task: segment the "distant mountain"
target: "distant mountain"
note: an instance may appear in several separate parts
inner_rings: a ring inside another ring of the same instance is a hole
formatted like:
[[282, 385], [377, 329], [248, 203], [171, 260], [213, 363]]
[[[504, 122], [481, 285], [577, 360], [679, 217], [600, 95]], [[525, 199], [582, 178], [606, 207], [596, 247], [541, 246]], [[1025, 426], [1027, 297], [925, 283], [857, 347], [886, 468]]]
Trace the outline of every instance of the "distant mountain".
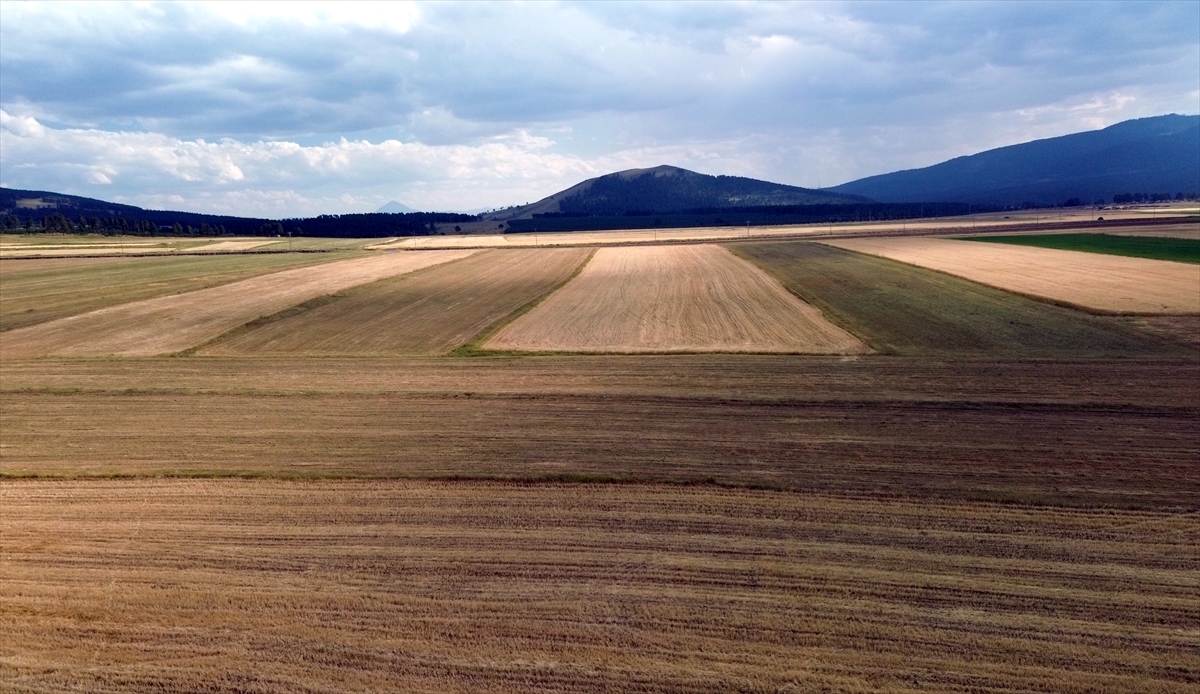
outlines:
[[452, 226], [476, 221], [477, 216], [459, 213], [434, 213], [410, 212], [398, 214], [380, 213], [333, 215], [275, 220], [175, 211], [149, 210], [133, 206], [53, 192], [0, 188], [0, 233], [28, 230], [32, 233], [52, 232], [67, 233], [129, 233], [141, 235], [167, 234], [184, 236], [207, 235], [282, 235], [286, 233], [297, 236], [366, 238], [387, 236], [431, 234]]
[[376, 210], [376, 213], [411, 213], [418, 211], [394, 200], [387, 203]]
[[661, 213], [695, 209], [832, 204], [854, 204], [871, 201], [860, 196], [827, 192], [774, 183], [743, 177], [706, 175], [671, 166], [660, 166], [652, 168], [627, 170], [590, 179], [530, 205], [504, 210], [488, 215], [489, 220], [513, 220], [530, 219], [537, 215], [588, 216], [619, 216], [631, 213]]
[[1128, 193], [1200, 193], [1200, 116], [1166, 115], [1127, 121], [1097, 131], [1085, 132], [999, 148], [968, 156], [960, 157], [929, 167], [874, 176], [835, 186], [828, 191], [865, 196], [883, 202], [966, 202], [984, 205], [1019, 206], [1028, 203], [1055, 205], [1077, 197], [1086, 205], [1100, 199], [1111, 201], [1114, 195]]

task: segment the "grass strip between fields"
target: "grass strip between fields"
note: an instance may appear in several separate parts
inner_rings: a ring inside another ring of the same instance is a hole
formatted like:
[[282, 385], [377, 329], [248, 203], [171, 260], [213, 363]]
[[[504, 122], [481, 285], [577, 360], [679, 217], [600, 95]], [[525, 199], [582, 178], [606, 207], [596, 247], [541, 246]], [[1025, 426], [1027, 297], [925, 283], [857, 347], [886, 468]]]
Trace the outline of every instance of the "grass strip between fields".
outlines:
[[528, 352], [501, 350], [488, 350], [481, 347], [488, 340], [506, 326], [532, 310], [550, 296], [579, 276], [584, 269], [592, 260], [596, 253], [596, 249], [592, 249], [571, 274], [544, 293], [532, 299], [527, 303], [486, 328], [478, 334], [469, 342], [449, 352], [447, 356], [456, 357], [530, 356], [549, 354], [545, 352]]
[[1099, 233], [986, 236], [962, 237], [958, 240], [1026, 246], [1062, 250], [1070, 250], [1111, 255], [1115, 255], [1200, 264], [1200, 240], [1179, 238], [1116, 235]]

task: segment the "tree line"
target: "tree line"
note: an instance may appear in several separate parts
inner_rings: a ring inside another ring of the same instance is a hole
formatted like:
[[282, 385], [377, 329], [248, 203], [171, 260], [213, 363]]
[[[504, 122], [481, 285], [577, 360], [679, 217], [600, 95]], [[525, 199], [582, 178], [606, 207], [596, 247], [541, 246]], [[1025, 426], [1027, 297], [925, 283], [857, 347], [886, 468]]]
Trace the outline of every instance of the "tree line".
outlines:
[[130, 217], [119, 215], [105, 217], [81, 215], [70, 216], [56, 212], [21, 215], [6, 212], [0, 215], [0, 229], [8, 233], [43, 233], [199, 237], [222, 236], [300, 236], [354, 238], [425, 235], [439, 234], [437, 226], [475, 221], [477, 216], [457, 213], [415, 213], [393, 214], [383, 213], [327, 215], [311, 218], [294, 218], [281, 221], [231, 217], [219, 217], [189, 213], [152, 213], [155, 218]]

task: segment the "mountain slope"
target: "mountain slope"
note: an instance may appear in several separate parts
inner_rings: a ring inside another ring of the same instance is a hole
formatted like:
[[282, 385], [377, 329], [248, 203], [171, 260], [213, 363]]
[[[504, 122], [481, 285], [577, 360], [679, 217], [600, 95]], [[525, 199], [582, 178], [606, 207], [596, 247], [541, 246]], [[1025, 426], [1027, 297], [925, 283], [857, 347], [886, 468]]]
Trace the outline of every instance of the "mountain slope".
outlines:
[[1087, 203], [1128, 192], [1161, 193], [1200, 192], [1200, 116], [1168, 115], [1122, 122], [1101, 130], [1074, 134], [1005, 147], [953, 159], [933, 166], [869, 177], [833, 187], [829, 191], [867, 196], [882, 202], [936, 201], [1019, 206], [1025, 203], [1058, 204], [1075, 197]]
[[671, 166], [659, 166], [654, 168], [626, 170], [587, 180], [532, 204], [488, 215], [488, 219], [501, 220], [531, 219], [534, 215], [557, 214], [576, 216], [618, 216], [633, 212], [659, 213], [702, 208], [824, 204], [852, 204], [870, 201], [859, 196], [831, 193], [736, 176], [710, 176]]

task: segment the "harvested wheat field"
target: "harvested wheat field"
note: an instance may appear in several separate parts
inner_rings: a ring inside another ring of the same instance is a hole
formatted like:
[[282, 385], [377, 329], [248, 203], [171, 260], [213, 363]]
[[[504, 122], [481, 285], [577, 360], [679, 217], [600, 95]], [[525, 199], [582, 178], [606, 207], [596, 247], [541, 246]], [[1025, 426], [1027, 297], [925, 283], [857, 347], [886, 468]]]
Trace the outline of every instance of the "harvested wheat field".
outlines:
[[1193, 264], [1062, 250], [985, 244], [958, 240], [910, 237], [904, 238], [831, 240], [824, 242], [837, 247], [878, 256], [944, 272], [994, 287], [1099, 312], [1133, 314], [1200, 314], [1200, 267]]
[[201, 344], [245, 323], [303, 302], [347, 288], [464, 257], [474, 251], [438, 251], [417, 253], [389, 253], [282, 271], [197, 291], [123, 304], [3, 333], [0, 337], [0, 355], [6, 359], [45, 356], [143, 356], [177, 352]]
[[0, 487], [4, 525], [0, 571], [0, 684], [6, 691], [171, 692], [586, 691], [695, 692], [823, 691], [834, 692], [1187, 692], [1200, 682], [1200, 556], [1200, 517], [1179, 512], [1090, 510], [723, 489], [710, 486], [231, 480], [6, 481]]
[[330, 303], [284, 318], [233, 332], [197, 353], [204, 355], [256, 354], [333, 355], [443, 354], [470, 341], [479, 333], [568, 280], [588, 256], [588, 249], [569, 248], [561, 249], [507, 249], [480, 252], [468, 258], [354, 288]]
[[716, 245], [600, 249], [576, 279], [485, 342], [484, 348], [502, 350], [598, 352], [754, 352], [844, 354], [867, 352], [867, 347], [854, 336], [826, 320], [818, 310], [796, 298], [764, 272]]

